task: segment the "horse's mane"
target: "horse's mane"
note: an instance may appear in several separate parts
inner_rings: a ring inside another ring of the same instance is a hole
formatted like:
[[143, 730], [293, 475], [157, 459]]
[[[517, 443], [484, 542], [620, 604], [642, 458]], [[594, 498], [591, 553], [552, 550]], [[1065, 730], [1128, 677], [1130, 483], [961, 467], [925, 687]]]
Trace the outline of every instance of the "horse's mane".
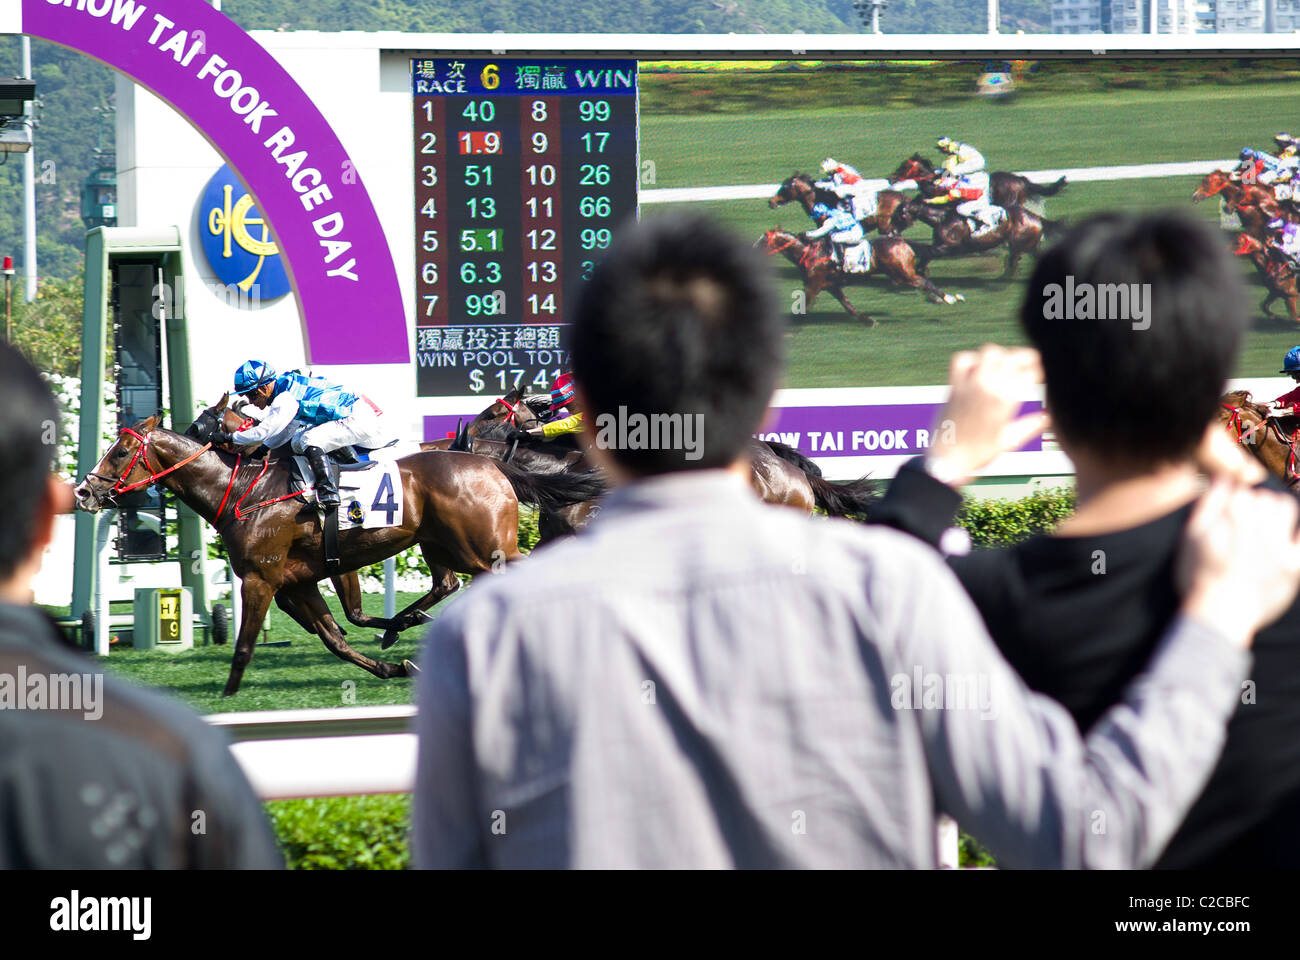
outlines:
[[1266, 417], [1269, 408], [1264, 404], [1254, 402], [1250, 391], [1244, 390], [1239, 390], [1226, 393], [1220, 399], [1221, 405], [1246, 409], [1261, 417]]
[[932, 161], [921, 153], [917, 152], [912, 154], [909, 158], [911, 160], [921, 164], [931, 171], [934, 171], [934, 165]]

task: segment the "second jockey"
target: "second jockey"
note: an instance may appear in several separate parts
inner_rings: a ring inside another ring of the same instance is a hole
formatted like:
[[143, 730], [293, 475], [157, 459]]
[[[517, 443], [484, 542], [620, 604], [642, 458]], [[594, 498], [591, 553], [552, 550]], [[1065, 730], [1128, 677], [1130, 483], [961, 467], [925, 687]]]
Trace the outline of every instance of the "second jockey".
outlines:
[[[1276, 408], [1269, 411], [1269, 417], [1284, 417], [1297, 415], [1297, 408], [1300, 408], [1300, 385], [1272, 401], [1270, 406]], [[1300, 383], [1300, 346], [1294, 346], [1285, 354], [1282, 373], [1290, 376], [1293, 381]]]
[[549, 440], [563, 435], [576, 434], [582, 431], [583, 415], [576, 398], [576, 390], [571, 373], [564, 373], [551, 386], [551, 409], [552, 419], [544, 423], [536, 423], [526, 430], [531, 435]]
[[984, 171], [984, 158], [976, 148], [943, 136], [936, 143], [948, 156], [943, 165], [944, 175], [935, 182], [940, 194], [926, 201], [937, 204], [955, 202], [957, 214], [969, 220], [973, 239], [997, 227], [1005, 214], [1005, 210], [991, 202], [991, 181], [988, 173]]
[[863, 178], [856, 169], [827, 156], [821, 166], [821, 171], [827, 175], [827, 179], [815, 182], [815, 186], [832, 191], [844, 201], [850, 204], [855, 219], [863, 220], [873, 216], [877, 213], [879, 191], [890, 188], [890, 182], [884, 178]]
[[833, 257], [842, 269], [849, 270], [848, 259], [845, 254], [846, 248], [855, 246], [864, 240], [865, 234], [862, 225], [851, 212], [839, 207], [833, 209], [825, 204], [820, 203], [813, 206], [811, 216], [820, 224], [817, 228], [802, 234], [806, 241], [815, 241], [828, 236], [831, 244]]
[[317, 502], [323, 505], [337, 505], [340, 501], [337, 483], [324, 454], [353, 444], [370, 449], [384, 446], [393, 440], [379, 407], [363, 395], [349, 391], [323, 378], [308, 376], [296, 370], [280, 374], [263, 361], [249, 360], [236, 371], [233, 391], [246, 398], [256, 407], [266, 411], [260, 421], [231, 435], [220, 431], [212, 435], [213, 442], [230, 442], [243, 446], [253, 446], [281, 434], [297, 419], [305, 426], [293, 435], [291, 446], [295, 453], [306, 454], [314, 473]]
[[1268, 227], [1271, 232], [1269, 239], [1269, 245], [1283, 254], [1293, 271], [1300, 270], [1300, 224], [1279, 218], [1269, 222]]

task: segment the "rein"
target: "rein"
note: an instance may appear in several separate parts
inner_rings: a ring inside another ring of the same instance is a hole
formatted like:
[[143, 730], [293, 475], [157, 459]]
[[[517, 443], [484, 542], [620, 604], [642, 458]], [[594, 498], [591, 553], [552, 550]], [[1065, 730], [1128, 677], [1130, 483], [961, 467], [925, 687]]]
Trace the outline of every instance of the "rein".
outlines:
[[[835, 263], [831, 257], [822, 257], [818, 258], [815, 254], [815, 244], [809, 244], [804, 246], [797, 262], [798, 266], [810, 273], [823, 263]], [[786, 235], [787, 239], [784, 245], [773, 249], [773, 253], [783, 254], [792, 248], [799, 245], [799, 241], [792, 235]], [[773, 244], [781, 239], [773, 235]]]
[[[1297, 441], [1300, 441], [1300, 426], [1293, 435], [1288, 436], [1274, 417], [1262, 421], [1266, 432], [1271, 427], [1279, 441], [1288, 447], [1288, 455], [1283, 480], [1290, 486], [1300, 480], [1300, 467], [1297, 462]], [[1254, 440], [1253, 435], [1259, 431], [1260, 422], [1249, 428], [1252, 435], [1251, 440], [1242, 440], [1247, 431], [1241, 413], [1241, 408], [1221, 403], [1222, 408], [1230, 412], [1229, 425], [1235, 430], [1238, 443], [1250, 442], [1253, 446]]]
[[[120, 431], [119, 439], [128, 435], [137, 439], [139, 444], [126, 469], [115, 479], [92, 472], [87, 475], [105, 482], [113, 482], [111, 493], [115, 497], [121, 494], [152, 485], [165, 476], [187, 465], [212, 448], [210, 441], [193, 454], [168, 468], [156, 470], [149, 461], [148, 449], [152, 436], [152, 431], [143, 436], [131, 428], [124, 428]], [[142, 458], [145, 469], [151, 473], [144, 479], [128, 485], [124, 479], [132, 473], [136, 465]]]

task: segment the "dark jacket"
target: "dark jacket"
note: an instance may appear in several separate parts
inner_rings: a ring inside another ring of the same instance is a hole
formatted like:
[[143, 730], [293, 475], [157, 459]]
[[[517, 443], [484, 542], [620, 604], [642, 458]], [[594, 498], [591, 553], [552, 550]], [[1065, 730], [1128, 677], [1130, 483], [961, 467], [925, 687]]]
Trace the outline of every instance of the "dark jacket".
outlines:
[[[1181, 602], [1174, 584], [1174, 562], [1191, 509], [1190, 505], [1137, 527], [1100, 536], [1035, 536], [1011, 548], [974, 550], [969, 555], [949, 557], [949, 564], [973, 600], [999, 649], [1032, 688], [1053, 697], [1068, 709], [1084, 733], [1144, 667]], [[1298, 601], [1278, 621], [1255, 636], [1253, 673], [1229, 727], [1225, 750], [1208, 784], [1156, 866], [1167, 868], [1268, 866], [1293, 867], [1300, 858], [1300, 605]], [[935, 546], [954, 521], [961, 495], [925, 474], [916, 460], [905, 463], [871, 518], [917, 536]]]
[[[230, 753], [226, 739], [183, 706], [104, 674], [102, 663], [62, 645], [53, 624], [38, 608], [0, 604], [0, 868], [78, 869], [95, 868], [283, 868], [283, 860], [259, 801]], [[52, 692], [58, 685], [63, 691], [56, 702]]]

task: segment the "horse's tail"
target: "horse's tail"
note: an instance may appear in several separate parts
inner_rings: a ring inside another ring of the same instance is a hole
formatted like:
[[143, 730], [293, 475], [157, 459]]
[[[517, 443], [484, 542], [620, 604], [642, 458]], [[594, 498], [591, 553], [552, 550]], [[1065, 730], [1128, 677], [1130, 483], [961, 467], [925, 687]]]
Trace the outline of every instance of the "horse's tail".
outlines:
[[1033, 196], [1055, 196], [1066, 185], [1067, 179], [1063, 174], [1060, 178], [1053, 183], [1044, 185], [1031, 182], [1027, 182], [1027, 192]]
[[874, 482], [865, 477], [852, 481], [834, 482], [826, 480], [819, 476], [808, 475], [808, 481], [811, 487], [816, 505], [824, 510], [830, 516], [862, 519], [878, 498]]
[[578, 473], [539, 474], [527, 471], [507, 462], [494, 461], [497, 467], [509, 481], [519, 501], [551, 511], [595, 499], [606, 492], [606, 483], [595, 470]]
[[809, 477], [822, 477], [821, 468], [812, 460], [791, 446], [775, 441], [763, 441], [771, 450], [774, 455], [794, 466]]

